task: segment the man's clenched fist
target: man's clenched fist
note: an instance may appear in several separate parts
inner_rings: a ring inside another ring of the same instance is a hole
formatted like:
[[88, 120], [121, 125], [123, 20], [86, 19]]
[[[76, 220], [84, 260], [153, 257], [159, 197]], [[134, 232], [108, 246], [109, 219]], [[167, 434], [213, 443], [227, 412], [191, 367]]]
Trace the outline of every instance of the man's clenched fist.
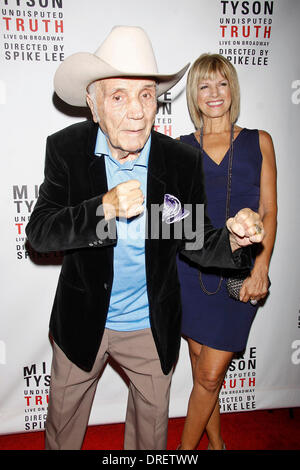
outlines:
[[136, 180], [131, 180], [119, 184], [107, 192], [103, 197], [103, 206], [105, 217], [108, 220], [115, 217], [125, 218], [127, 219], [140, 214], [144, 211], [143, 201], [144, 203], [144, 196], [140, 188], [140, 182]]
[[263, 224], [260, 217], [258, 213], [254, 212], [250, 208], [246, 208], [241, 210], [232, 218], [228, 219], [226, 224], [228, 229], [230, 233], [230, 239], [231, 247], [233, 251], [241, 247], [249, 246], [254, 243], [259, 243], [263, 240], [264, 236], [264, 231]]

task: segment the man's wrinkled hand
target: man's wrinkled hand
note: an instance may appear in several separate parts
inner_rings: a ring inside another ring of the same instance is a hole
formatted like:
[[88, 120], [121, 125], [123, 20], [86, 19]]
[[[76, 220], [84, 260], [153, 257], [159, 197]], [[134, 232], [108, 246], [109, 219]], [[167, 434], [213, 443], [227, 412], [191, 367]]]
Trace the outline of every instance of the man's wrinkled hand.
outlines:
[[230, 233], [230, 242], [232, 250], [233, 251], [239, 248], [248, 246], [253, 244], [262, 242], [264, 235], [264, 230], [262, 221], [259, 214], [255, 212], [248, 208], [246, 208], [239, 211], [233, 218], [229, 218], [226, 223], [228, 229]]
[[116, 217], [129, 219], [140, 214], [144, 211], [143, 201], [144, 203], [144, 196], [140, 188], [140, 182], [136, 180], [131, 180], [119, 184], [107, 192], [103, 197], [103, 207], [106, 220]]

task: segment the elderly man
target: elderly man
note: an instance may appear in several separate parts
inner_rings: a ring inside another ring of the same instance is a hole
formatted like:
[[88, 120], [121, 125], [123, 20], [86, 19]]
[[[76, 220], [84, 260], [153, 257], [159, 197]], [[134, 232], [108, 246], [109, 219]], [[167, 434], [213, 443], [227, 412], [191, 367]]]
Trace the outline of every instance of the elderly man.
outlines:
[[[70, 56], [58, 68], [55, 78], [55, 89], [58, 95], [69, 104], [82, 106], [88, 103], [94, 120], [73, 125], [49, 137], [47, 143], [45, 175], [37, 203], [27, 227], [27, 236], [32, 246], [39, 251], [65, 250], [65, 254], [51, 316], [50, 331], [53, 341], [53, 355], [50, 398], [46, 428], [46, 449], [81, 449], [99, 376], [108, 356], [112, 356], [127, 374], [130, 383], [125, 432], [125, 449], [166, 449], [169, 394], [172, 371], [179, 352], [181, 317], [180, 292], [176, 268], [176, 253], [185, 249], [186, 256], [202, 265], [238, 269], [248, 265], [246, 250], [239, 248], [262, 240], [263, 230], [259, 217], [249, 210], [240, 211], [223, 229], [214, 230], [206, 216], [201, 224], [195, 218], [197, 207], [205, 202], [200, 158], [196, 150], [161, 134], [151, 131], [156, 111], [156, 98], [174, 85], [185, 73], [187, 66], [174, 75], [158, 75], [152, 47], [144, 31], [138, 27], [114, 27], [95, 54], [80, 53]], [[185, 245], [188, 237], [175, 235], [175, 226], [183, 221], [193, 220], [194, 239], [200, 226], [204, 234], [203, 248]], [[166, 207], [169, 219], [165, 222], [163, 211], [152, 214], [152, 206]], [[169, 236], [162, 236], [162, 226], [169, 223]], [[183, 209], [171, 213], [181, 202]]]

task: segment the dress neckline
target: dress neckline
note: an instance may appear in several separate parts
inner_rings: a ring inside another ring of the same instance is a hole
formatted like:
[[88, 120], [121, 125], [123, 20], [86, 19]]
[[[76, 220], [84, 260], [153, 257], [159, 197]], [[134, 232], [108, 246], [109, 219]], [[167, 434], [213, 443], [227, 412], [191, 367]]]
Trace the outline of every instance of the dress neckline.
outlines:
[[[230, 149], [230, 147], [229, 147], [223, 157], [218, 164], [203, 148], [203, 154], [205, 154], [212, 163], [219, 167], [221, 166], [223, 162], [226, 158]], [[238, 134], [233, 141], [233, 146], [235, 143], [238, 139], [245, 129], [246, 128], [242, 128]], [[193, 133], [193, 137], [194, 139], [197, 143], [200, 148], [200, 144], [195, 135], [195, 133]]]

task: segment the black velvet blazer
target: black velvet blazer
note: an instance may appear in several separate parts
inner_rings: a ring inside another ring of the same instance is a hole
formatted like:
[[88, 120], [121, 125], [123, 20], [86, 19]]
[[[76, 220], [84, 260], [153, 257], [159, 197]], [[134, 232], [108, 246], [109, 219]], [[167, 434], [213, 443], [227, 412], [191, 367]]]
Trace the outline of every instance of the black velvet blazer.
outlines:
[[[104, 158], [94, 156], [94, 151], [98, 126], [92, 122], [86, 121], [66, 128], [47, 138], [45, 176], [36, 205], [25, 231], [31, 246], [39, 252], [65, 251], [50, 321], [50, 332], [54, 340], [72, 362], [87, 371], [92, 368], [104, 331], [113, 279], [113, 248], [117, 240], [109, 226], [105, 236], [99, 237], [96, 232], [97, 223], [105, 221], [99, 210], [103, 196], [107, 191], [107, 185]], [[185, 249], [185, 240], [174, 237], [171, 230], [170, 238], [148, 235], [145, 241], [146, 272], [151, 328], [164, 374], [168, 373], [176, 361], [180, 347], [181, 313], [180, 289], [176, 265], [176, 254]], [[147, 213], [151, 215], [151, 204], [162, 205], [166, 193], [174, 195], [184, 204], [197, 205], [205, 202], [202, 168], [199, 154], [197, 149], [153, 131], [148, 166], [147, 195]], [[183, 251], [187, 257], [201, 265], [235, 269], [249, 266], [249, 255], [240, 249], [238, 256], [232, 256], [227, 228], [214, 230], [206, 216], [204, 226], [205, 237], [203, 249]]]

